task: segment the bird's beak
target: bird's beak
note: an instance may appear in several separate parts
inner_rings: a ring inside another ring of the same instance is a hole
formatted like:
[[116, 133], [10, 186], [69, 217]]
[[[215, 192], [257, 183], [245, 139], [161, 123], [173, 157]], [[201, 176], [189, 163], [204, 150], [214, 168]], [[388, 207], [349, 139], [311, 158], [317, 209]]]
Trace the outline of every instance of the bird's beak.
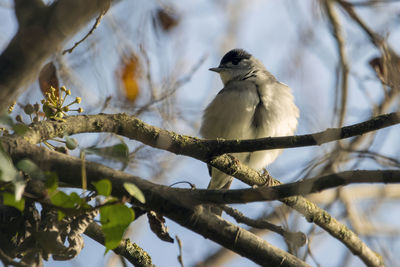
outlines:
[[208, 70], [219, 73], [225, 70], [223, 69], [225, 68], [217, 67], [215, 68], [211, 68]]

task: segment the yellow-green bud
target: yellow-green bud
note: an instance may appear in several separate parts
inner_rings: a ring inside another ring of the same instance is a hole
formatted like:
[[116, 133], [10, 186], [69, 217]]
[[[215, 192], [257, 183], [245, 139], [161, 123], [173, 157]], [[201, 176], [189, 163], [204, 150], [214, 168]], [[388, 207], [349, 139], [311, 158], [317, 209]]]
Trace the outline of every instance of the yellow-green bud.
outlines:
[[75, 102], [78, 104], [82, 103], [81, 102], [81, 97], [76, 97]]
[[23, 123], [22, 122], [22, 116], [21, 115], [17, 115], [16, 117], [16, 121]]
[[65, 112], [68, 112], [69, 111], [69, 107], [67, 106], [65, 106], [61, 109]]
[[67, 90], [66, 93], [66, 95], [71, 95], [71, 90]]
[[82, 113], [84, 111], [83, 108], [79, 107], [81, 108], [78, 108], [77, 112], [78, 110], [78, 113]]
[[58, 112], [55, 114], [55, 118], [61, 118], [59, 119], [63, 118], [64, 115], [60, 112]]
[[69, 138], [66, 141], [66, 147], [71, 150], [73, 150], [78, 146], [78, 142], [75, 140], [77, 139]]
[[27, 115], [30, 115], [35, 111], [33, 105], [29, 104], [27, 104], [26, 106], [25, 104], [24, 111]]

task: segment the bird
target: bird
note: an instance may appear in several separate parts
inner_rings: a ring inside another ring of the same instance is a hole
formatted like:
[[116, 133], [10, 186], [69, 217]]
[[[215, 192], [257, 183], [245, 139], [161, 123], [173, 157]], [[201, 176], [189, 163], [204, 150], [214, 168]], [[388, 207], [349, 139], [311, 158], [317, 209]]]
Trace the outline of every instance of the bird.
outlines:
[[[208, 69], [218, 73], [224, 86], [205, 109], [203, 113], [200, 133], [204, 139], [251, 139], [267, 137], [288, 136], [293, 135], [297, 127], [299, 115], [299, 110], [295, 103], [291, 89], [286, 85], [278, 81], [264, 66], [259, 60], [244, 50], [239, 48], [228, 51], [222, 58], [218, 67]], [[272, 150], [238, 153], [232, 153], [239, 161], [256, 170], [261, 170], [274, 161], [283, 150], [276, 149]], [[215, 168], [209, 168], [211, 179], [207, 189], [229, 189], [233, 178]]]

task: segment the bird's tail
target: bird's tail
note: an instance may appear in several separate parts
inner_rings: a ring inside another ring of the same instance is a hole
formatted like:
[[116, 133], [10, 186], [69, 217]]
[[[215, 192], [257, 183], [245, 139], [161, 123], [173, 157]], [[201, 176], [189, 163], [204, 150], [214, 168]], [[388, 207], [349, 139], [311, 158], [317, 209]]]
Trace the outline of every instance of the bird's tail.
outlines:
[[[219, 169], [212, 168], [211, 171], [211, 178], [210, 182], [208, 186], [208, 189], [229, 189], [233, 179], [232, 177], [218, 170]], [[213, 206], [209, 206], [211, 212], [216, 214], [217, 215], [221, 216], [222, 212], [222, 209], [216, 206], [212, 205]]]
[[232, 177], [218, 170], [219, 169], [212, 168], [211, 171], [211, 179], [209, 185], [208, 184], [208, 189], [229, 189], [233, 179]]

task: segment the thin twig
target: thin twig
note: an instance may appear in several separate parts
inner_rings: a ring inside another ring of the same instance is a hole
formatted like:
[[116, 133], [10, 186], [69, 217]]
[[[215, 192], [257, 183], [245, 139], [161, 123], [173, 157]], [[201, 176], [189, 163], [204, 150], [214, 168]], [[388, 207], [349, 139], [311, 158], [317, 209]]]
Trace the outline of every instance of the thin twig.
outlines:
[[383, 38], [370, 29], [370, 28], [356, 13], [353, 8], [352, 4], [342, 0], [337, 0], [338, 4], [340, 4], [343, 8], [348, 14], [367, 34], [372, 42], [378, 47], [380, 48], [382, 46], [383, 42]]
[[88, 33], [80, 40], [74, 44], [71, 48], [67, 49], [62, 52], [62, 55], [64, 55], [67, 53], [72, 53], [72, 52], [75, 48], [89, 37], [99, 25], [101, 21], [101, 20], [104, 16], [108, 10], [108, 8], [102, 11], [96, 19], [94, 24]]
[[242, 223], [255, 228], [262, 229], [267, 229], [276, 233], [282, 236], [288, 242], [293, 244], [298, 247], [303, 246], [306, 242], [307, 239], [304, 233], [300, 232], [294, 232], [285, 230], [283, 227], [275, 225], [271, 223], [264, 219], [255, 220], [247, 217], [242, 213], [236, 209], [233, 208], [226, 205], [222, 205], [221, 208], [229, 215], [235, 219], [238, 223]]
[[[341, 97], [338, 126], [340, 127], [343, 125], [345, 116], [346, 114], [347, 106], [348, 84], [348, 80], [349, 68], [347, 56], [345, 50], [345, 43], [341, 25], [339, 21], [338, 15], [334, 8], [334, 4], [332, 0], [323, 0], [324, 5], [330, 22], [332, 26], [333, 32], [337, 46], [340, 61], [341, 73], [341, 91], [340, 95]], [[339, 77], [336, 78], [339, 80]], [[336, 104], [339, 105], [339, 103]]]
[[183, 259], [182, 254], [182, 243], [179, 237], [176, 234], [175, 238], [177, 241], [178, 246], [179, 250], [179, 254], [177, 258], [179, 263], [180, 263], [181, 267], [184, 267]]
[[396, 167], [400, 167], [400, 160], [397, 159], [393, 157], [386, 156], [376, 152], [368, 150], [357, 150], [345, 149], [346, 148], [342, 149], [348, 152], [357, 154], [357, 157], [364, 158], [369, 158], [374, 160], [380, 164], [386, 166]]
[[15, 261], [10, 257], [2, 250], [0, 248], [0, 259], [4, 264], [4, 266], [10, 266], [8, 265], [19, 267], [28, 267], [32, 265], [28, 264], [27, 264], [21, 261], [19, 262]]
[[371, 7], [371, 6], [387, 4], [397, 3], [400, 1], [398, 0], [378, 0], [380, 1], [375, 0], [372, 0], [368, 1], [357, 1], [349, 2], [352, 6], [361, 7]]
[[[204, 55], [206, 56], [201, 57], [197, 63], [193, 65], [193, 66], [187, 74], [173, 83], [170, 87], [165, 90], [166, 92], [160, 96], [156, 98], [154, 91], [154, 86], [151, 80], [151, 74], [149, 69], [147, 72], [147, 79], [151, 89], [152, 95], [152, 99], [147, 103], [142, 106], [136, 111], [134, 115], [137, 116], [141, 115], [142, 113], [146, 111], [152, 106], [167, 99], [171, 96], [175, 94], [177, 91], [179, 89], [185, 84], [190, 81], [194, 74], [200, 67], [204, 62], [208, 56]], [[145, 59], [148, 65], [150, 64], [147, 54], [143, 54], [145, 55]]]

